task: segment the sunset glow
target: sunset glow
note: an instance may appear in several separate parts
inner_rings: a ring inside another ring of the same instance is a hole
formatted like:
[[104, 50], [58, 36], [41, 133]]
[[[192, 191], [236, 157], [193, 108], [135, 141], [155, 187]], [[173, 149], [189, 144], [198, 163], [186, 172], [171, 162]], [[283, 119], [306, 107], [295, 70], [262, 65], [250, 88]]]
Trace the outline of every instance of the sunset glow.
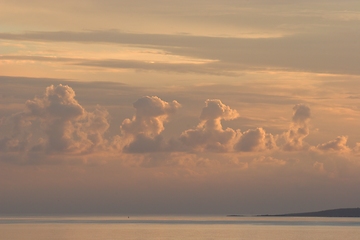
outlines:
[[112, 0], [54, 1], [0, 0], [0, 214], [48, 214], [52, 213], [127, 214], [199, 214], [260, 213], [296, 212], [345, 207], [358, 207], [360, 175], [360, 27], [360, 6], [358, 1], [270, 1], [234, 1], [230, 0], [168, 1], [158, 0], [142, 1]]

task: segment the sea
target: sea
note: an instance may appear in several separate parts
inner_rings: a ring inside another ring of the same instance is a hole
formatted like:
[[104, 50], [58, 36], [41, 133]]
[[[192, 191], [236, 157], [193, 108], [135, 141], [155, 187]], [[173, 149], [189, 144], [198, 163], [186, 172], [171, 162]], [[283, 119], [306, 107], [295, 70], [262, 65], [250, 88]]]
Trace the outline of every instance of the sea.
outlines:
[[349, 240], [360, 239], [360, 218], [331, 218], [309, 217], [261, 217], [243, 216], [239, 217], [217, 216], [50, 216], [2, 216], [0, 220], [0, 240], [7, 240], [168, 240], [188, 240], [192, 239], [201, 240], [221, 239], [232, 240], [327, 240]]

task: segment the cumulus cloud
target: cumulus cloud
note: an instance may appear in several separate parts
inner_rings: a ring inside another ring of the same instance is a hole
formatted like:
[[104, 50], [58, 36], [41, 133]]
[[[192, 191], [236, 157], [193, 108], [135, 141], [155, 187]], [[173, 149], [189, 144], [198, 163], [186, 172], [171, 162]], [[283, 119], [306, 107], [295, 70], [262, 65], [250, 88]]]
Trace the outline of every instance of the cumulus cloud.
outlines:
[[46, 88], [44, 95], [25, 102], [26, 110], [10, 117], [9, 120], [12, 121], [13, 128], [8, 135], [0, 140], [0, 148], [20, 150], [31, 152], [61, 153], [72, 153], [81, 154], [105, 147], [106, 141], [103, 136], [109, 126], [107, 119], [109, 113], [104, 109], [97, 107], [95, 111], [91, 112], [87, 112], [78, 102], [75, 98], [75, 91], [69, 86], [61, 84], [57, 86], [52, 85]]
[[52, 85], [46, 89], [45, 95], [41, 97], [36, 97], [32, 100], [28, 100], [25, 105], [29, 111], [29, 116], [35, 119], [40, 119], [44, 128], [48, 138], [47, 147], [50, 152], [56, 152], [71, 151], [77, 147], [73, 139], [73, 134], [77, 132], [73, 123], [73, 122], [79, 119], [84, 115], [85, 111], [81, 105], [75, 100], [75, 92], [70, 87], [61, 85], [55, 86]]
[[108, 122], [109, 114], [107, 110], [99, 106], [92, 112], [87, 112], [86, 116], [80, 121], [77, 124], [79, 134], [81, 134], [83, 140], [88, 141], [87, 151], [91, 151], [97, 149], [103, 149], [107, 148], [108, 141], [104, 137], [105, 132], [107, 131], [110, 126]]
[[237, 111], [232, 109], [228, 106], [224, 104], [218, 99], [209, 99], [205, 101], [205, 106], [202, 110], [200, 117], [200, 122], [196, 128], [187, 130], [182, 133], [179, 139], [185, 145], [196, 150], [201, 151], [207, 150], [212, 151], [218, 151], [222, 152], [231, 150], [236, 137], [239, 133], [239, 131], [236, 131], [230, 128], [224, 130], [221, 123], [222, 120], [231, 120], [237, 118], [239, 115]]
[[161, 135], [156, 136], [154, 137], [150, 137], [143, 134], [139, 134], [134, 137], [134, 138], [129, 144], [124, 147], [124, 152], [139, 153], [154, 152], [161, 151], [165, 149], [166, 149], [166, 144], [163, 139]]
[[79, 153], [89, 151], [101, 145], [105, 142], [103, 135], [109, 126], [107, 119], [108, 115], [107, 111], [99, 107], [93, 112], [87, 112], [78, 102], [75, 98], [75, 91], [69, 86], [59, 84], [61, 85], [47, 87], [44, 96], [35, 98], [26, 102], [26, 105], [30, 113], [29, 116], [36, 119], [40, 119], [42, 125], [47, 136], [46, 149], [50, 152], [75, 152]]
[[303, 149], [304, 145], [303, 144], [303, 140], [309, 133], [309, 126], [308, 126], [310, 119], [311, 114], [310, 112], [310, 108], [307, 106], [303, 104], [298, 104], [293, 107], [293, 111], [294, 111], [292, 119], [292, 123], [289, 130], [284, 134], [285, 142], [286, 140], [284, 147], [283, 145], [284, 150], [289, 151], [294, 151]]
[[13, 137], [7, 137], [7, 136], [0, 139], [0, 151], [5, 152], [21, 152], [25, 150], [28, 144], [28, 138], [20, 139]]
[[124, 148], [125, 151], [132, 152], [143, 152], [156, 151], [161, 149], [162, 139], [159, 135], [164, 129], [164, 123], [168, 121], [169, 117], [176, 112], [176, 111], [181, 105], [177, 101], [167, 102], [155, 96], [146, 96], [137, 100], [133, 105], [136, 111], [134, 117], [131, 119], [125, 119], [120, 127], [124, 139], [127, 143]]
[[353, 150], [355, 153], [360, 153], [360, 142], [357, 142]]
[[0, 126], [1, 133], [2, 137], [0, 139], [0, 151], [5, 152], [24, 152], [29, 144], [31, 136], [31, 132], [25, 130], [31, 125], [31, 122], [26, 118], [26, 114], [24, 112], [20, 112], [12, 115], [10, 117], [2, 119]]
[[270, 134], [267, 134], [264, 129], [260, 128], [255, 128], [257, 129], [252, 129], [248, 130], [242, 134], [239, 140], [234, 147], [237, 151], [249, 152], [258, 151], [269, 150], [274, 149], [276, 148], [276, 144], [274, 136]]
[[348, 136], [338, 136], [337, 138], [328, 142], [321, 144], [316, 147], [318, 150], [325, 151], [331, 151], [342, 152], [346, 152], [350, 151], [350, 149], [347, 145]]
[[[183, 156], [189, 154], [194, 156], [194, 161], [201, 156], [212, 156], [214, 152], [220, 152], [216, 158], [222, 158], [218, 164], [226, 164], [225, 158], [237, 160], [241, 155], [241, 161], [245, 156], [249, 157], [258, 156], [251, 164], [266, 164], [281, 165], [285, 162], [276, 160], [283, 154], [291, 156], [305, 154], [309, 152], [297, 152], [267, 151], [280, 148], [289, 151], [306, 150], [306, 144], [302, 141], [309, 133], [310, 108], [302, 104], [295, 105], [290, 129], [281, 135], [272, 135], [260, 127], [244, 131], [234, 128], [223, 128], [223, 121], [232, 120], [240, 116], [238, 112], [217, 99], [207, 99], [200, 114], [198, 126], [184, 131], [179, 136], [173, 137], [169, 140], [163, 137], [164, 125], [181, 106], [177, 101], [167, 102], [155, 96], [148, 96], [138, 99], [133, 105], [135, 112], [133, 117], [122, 121], [120, 126], [121, 134], [114, 137], [112, 142], [106, 138], [108, 127], [109, 112], [97, 105], [92, 111], [87, 111], [76, 99], [75, 92], [70, 86], [61, 85], [47, 87], [44, 94], [27, 101], [23, 111], [0, 120], [0, 152], [2, 161], [13, 161], [19, 159], [28, 163], [50, 161], [55, 158], [58, 163], [62, 159], [94, 159], [94, 156], [110, 156], [114, 159], [126, 155], [125, 159], [138, 158], [149, 156]], [[323, 157], [345, 152], [358, 154], [360, 147], [359, 142], [352, 153], [347, 145], [347, 136], [339, 136], [334, 140], [308, 148], [312, 154], [316, 154]], [[120, 153], [119, 149], [125, 153], [150, 153], [133, 155]], [[315, 168], [320, 169], [321, 165], [316, 163]], [[159, 159], [155, 165], [160, 167]], [[253, 152], [247, 155], [243, 152]], [[171, 158], [165, 161], [172, 162]], [[113, 150], [110, 146], [114, 146]]]

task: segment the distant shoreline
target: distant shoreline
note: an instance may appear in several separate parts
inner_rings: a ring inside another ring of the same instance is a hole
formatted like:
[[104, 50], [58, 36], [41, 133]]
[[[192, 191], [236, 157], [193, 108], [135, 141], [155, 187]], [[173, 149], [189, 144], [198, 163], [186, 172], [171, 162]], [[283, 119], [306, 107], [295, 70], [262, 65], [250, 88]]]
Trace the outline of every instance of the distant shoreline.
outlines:
[[[284, 214], [280, 214], [268, 215], [270, 214], [262, 215], [254, 215], [257, 217], [360, 217], [360, 208], [341, 208], [337, 209], [333, 209], [320, 211], [312, 212], [292, 213]], [[226, 216], [230, 217], [243, 217], [246, 215], [242, 215], [233, 214], [229, 215]]]

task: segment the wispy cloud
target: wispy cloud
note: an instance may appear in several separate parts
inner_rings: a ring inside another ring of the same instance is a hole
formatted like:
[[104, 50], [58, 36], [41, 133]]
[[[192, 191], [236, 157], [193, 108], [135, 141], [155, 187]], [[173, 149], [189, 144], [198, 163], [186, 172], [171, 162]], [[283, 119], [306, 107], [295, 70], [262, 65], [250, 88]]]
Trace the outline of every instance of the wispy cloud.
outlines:
[[[208, 61], [216, 61], [215, 64], [221, 64], [221, 68], [225, 71], [238, 71], [244, 69], [258, 68], [263, 69], [269, 68], [302, 71], [331, 73], [354, 74], [359, 74], [358, 69], [355, 63], [359, 60], [358, 51], [358, 46], [354, 43], [357, 36], [350, 33], [344, 33], [344, 29], [338, 29], [334, 32], [329, 32], [314, 34], [302, 34], [272, 39], [251, 39], [228, 37], [219, 37], [184, 35], [154, 34], [120, 32], [115, 30], [103, 31], [73, 32], [64, 31], [60, 32], [31, 32], [15, 34], [11, 33], [0, 33], [0, 39], [19, 41], [60, 42], [97, 43], [125, 44], [134, 46], [160, 49], [175, 55], [184, 56], [197, 59], [204, 59]], [[103, 66], [108, 66], [118, 67], [122, 65], [118, 62], [112, 62], [108, 60], [103, 62], [89, 62], [84, 64]], [[186, 71], [186, 67], [193, 67], [193, 65], [183, 65], [182, 72]], [[161, 70], [165, 67], [157, 67]], [[187, 71], [195, 71], [191, 68]], [[219, 72], [220, 67], [216, 68]]]

